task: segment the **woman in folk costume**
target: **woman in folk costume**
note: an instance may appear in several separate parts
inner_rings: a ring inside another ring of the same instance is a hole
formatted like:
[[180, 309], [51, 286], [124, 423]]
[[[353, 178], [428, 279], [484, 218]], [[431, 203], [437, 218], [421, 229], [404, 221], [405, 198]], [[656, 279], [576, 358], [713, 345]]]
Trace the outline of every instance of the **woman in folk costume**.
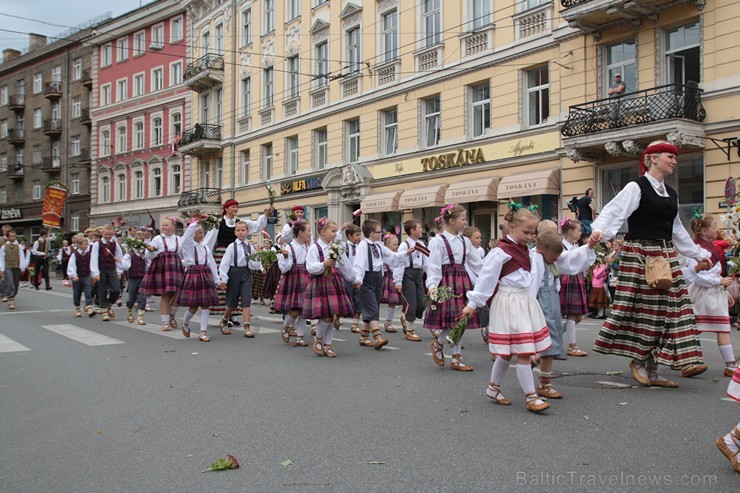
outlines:
[[277, 264], [282, 274], [281, 281], [274, 300], [275, 308], [277, 312], [285, 314], [281, 335], [282, 339], [285, 343], [290, 343], [290, 327], [295, 324], [297, 337], [293, 347], [303, 347], [308, 346], [304, 339], [306, 324], [306, 319], [301, 316], [305, 298], [305, 294], [309, 279], [309, 275], [306, 269], [306, 261], [311, 235], [309, 222], [295, 221], [293, 225], [293, 231], [290, 235], [294, 238], [279, 255]]
[[[656, 141], [648, 146], [641, 159], [640, 178], [627, 184], [612, 201], [607, 204], [592, 225], [591, 241], [613, 238], [624, 222], [628, 221], [628, 235], [621, 252], [620, 268], [613, 307], [596, 340], [594, 350], [604, 354], [614, 354], [630, 358], [629, 367], [635, 380], [644, 386], [677, 387], [676, 383], [657, 375], [658, 364], [682, 367], [693, 364], [692, 374], [705, 372], [692, 306], [677, 257], [677, 252], [702, 262], [706, 268], [710, 266], [709, 252], [694, 243], [678, 217], [678, 199], [676, 191], [665, 183], [665, 179], [672, 174], [677, 164], [678, 149], [668, 142]], [[672, 286], [666, 290], [653, 289], [646, 282], [646, 259], [652, 256], [659, 256], [668, 259], [672, 276]]]
[[[588, 354], [578, 348], [576, 342], [576, 325], [581, 322], [584, 317], [588, 312], [586, 282], [582, 272], [575, 275], [561, 275], [560, 280], [561, 287], [560, 291], [561, 313], [566, 320], [565, 325], [566, 336], [568, 343], [567, 356], [584, 357]], [[581, 233], [581, 222], [566, 217], [561, 220], [560, 224], [563, 246], [566, 251], [571, 251], [577, 249]]]

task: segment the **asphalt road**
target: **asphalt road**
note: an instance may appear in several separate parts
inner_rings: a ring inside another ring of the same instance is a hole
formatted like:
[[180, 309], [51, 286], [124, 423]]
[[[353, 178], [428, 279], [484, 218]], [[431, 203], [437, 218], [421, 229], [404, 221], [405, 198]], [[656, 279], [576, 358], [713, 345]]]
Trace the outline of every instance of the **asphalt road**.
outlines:
[[[213, 318], [210, 344], [159, 331], [157, 313], [146, 314], [151, 325], [142, 328], [126, 323], [124, 307], [110, 323], [72, 316], [71, 290], [56, 282], [51, 292], [22, 289], [13, 314], [0, 304], [0, 492], [383, 491], [468, 492], [477, 491], [647, 491], [740, 492], [740, 479], [712, 441], [737, 423], [740, 406], [723, 399], [728, 379], [722, 376], [720, 355], [710, 334], [702, 339], [709, 372], [693, 379], [678, 378], [680, 389], [642, 388], [628, 377], [627, 359], [593, 354], [590, 349], [600, 324], [589, 320], [578, 327], [579, 346], [589, 351], [589, 357], [556, 362], [555, 387], [565, 394], [543, 415], [528, 413], [512, 367], [502, 388], [514, 405], [498, 406], [483, 395], [490, 375], [491, 361], [478, 332], [465, 333], [465, 357], [477, 370], [466, 374], [435, 366], [429, 354], [430, 335], [423, 332], [423, 343], [405, 342], [400, 334], [390, 334], [391, 344], [381, 351], [360, 347], [346, 323], [333, 344], [339, 356], [333, 360], [314, 356], [310, 348], [292, 348], [279, 339], [280, 318], [261, 306], [255, 307], [256, 339], [221, 335]], [[240, 469], [201, 474], [213, 461], [230, 453], [241, 461]], [[740, 355], [740, 332], [732, 333], [736, 351]]]

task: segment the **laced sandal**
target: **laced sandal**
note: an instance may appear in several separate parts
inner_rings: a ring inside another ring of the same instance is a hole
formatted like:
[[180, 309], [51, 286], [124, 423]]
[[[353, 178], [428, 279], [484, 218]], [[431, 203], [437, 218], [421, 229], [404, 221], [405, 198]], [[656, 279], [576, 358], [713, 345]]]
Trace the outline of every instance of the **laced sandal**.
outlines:
[[75, 317], [80, 318], [82, 316], [81, 311], [79, 308], [76, 308], [75, 311]]
[[576, 345], [570, 345], [568, 348], [567, 352], [568, 356], [580, 357], [584, 357], [588, 356], [588, 353], [579, 349]]
[[207, 332], [205, 331], [201, 331], [200, 333], [199, 340], [202, 342], [210, 342], [210, 338], [207, 336]]
[[132, 312], [129, 312], [127, 318], [128, 323], [134, 323], [135, 319], [135, 318]]
[[430, 331], [435, 339], [439, 338], [441, 331], [440, 330], [430, 329]]
[[359, 342], [360, 346], [367, 347], [374, 347], [374, 341], [371, 341], [368, 336], [361, 336], [359, 340]]
[[484, 394], [498, 404], [506, 406], [510, 405], [511, 401], [502, 394], [499, 386], [494, 384], [493, 382], [489, 382], [489, 384]]
[[106, 315], [103, 315], [102, 319], [100, 319], [104, 322], [107, 322], [111, 320], [110, 316], [108, 314], [104, 314]]
[[184, 318], [181, 324], [181, 330], [184, 337], [189, 338], [190, 336], [191, 330], [190, 332], [189, 324], [184, 321]]
[[[721, 453], [727, 457], [736, 472], [740, 472], [740, 461], [738, 461], [738, 456], [740, 452], [734, 452], [730, 449], [725, 440], [725, 437], [718, 437], [715, 442]], [[731, 439], [736, 446], [740, 445], [740, 431], [736, 426], [729, 434]]]
[[333, 324], [334, 328], [336, 331], [340, 330], [341, 326], [340, 316], [336, 315], [333, 318]]
[[150, 305], [146, 305], [145, 310], [145, 312], [153, 312], [154, 310]]
[[281, 330], [281, 338], [283, 342], [287, 344], [290, 343], [290, 332], [288, 327], [282, 327]]
[[540, 413], [545, 410], [550, 408], [550, 404], [546, 402], [542, 401], [538, 398], [537, 399], [537, 394], [527, 394], [527, 411], [530, 411], [534, 413]]
[[726, 377], [730, 377], [730, 378], [734, 376], [737, 366], [738, 362], [737, 361], [733, 363], [732, 362], [731, 366], [726, 366], [723, 371], [723, 375]]
[[290, 337], [298, 337], [298, 332], [295, 331], [295, 327], [288, 327], [288, 334], [290, 334]]
[[247, 323], [244, 323], [244, 337], [249, 338], [253, 338], [255, 337], [255, 333], [251, 330], [251, 324]]
[[323, 351], [325, 356], [329, 358], [333, 358], [336, 357], [336, 354], [329, 343], [324, 345], [324, 349]]
[[171, 328], [176, 329], [178, 326], [178, 324], [175, 318], [175, 316], [171, 315], [170, 316], [169, 324]]
[[384, 330], [388, 333], [397, 333], [397, 330], [393, 327], [392, 322], [385, 322], [384, 326]]
[[473, 367], [462, 362], [462, 358], [460, 354], [453, 354], [450, 366], [451, 369], [454, 370], [466, 372], [470, 372], [475, 371]]
[[361, 333], [361, 331], [358, 320], [352, 323], [351, 329], [351, 332], [357, 334]]
[[681, 371], [684, 378], [689, 378], [703, 373], [709, 368], [705, 365], [689, 364], [691, 365], [684, 366]]
[[227, 319], [221, 318], [220, 323], [220, 330], [223, 335], [230, 335], [233, 333], [232, 332], [229, 328], [228, 323], [229, 325], [229, 320]]
[[649, 372], [649, 380], [650, 386], [655, 387], [672, 388], [676, 388], [679, 386], [676, 382], [666, 379], [655, 372]]
[[431, 354], [434, 361], [438, 366], [443, 367], [445, 366], [444, 359], [443, 346], [439, 344], [437, 340], [433, 340], [431, 344]]
[[85, 308], [85, 312], [88, 314], [89, 318], [92, 318], [97, 314], [95, 310], [90, 306], [86, 306]]
[[562, 399], [562, 394], [558, 391], [553, 388], [552, 384], [541, 385], [537, 390], [537, 394], [543, 397], [550, 399]]
[[[651, 384], [647, 370], [645, 366], [641, 364], [635, 363], [635, 361], [630, 361], [629, 365], [628, 365], [632, 373], [633, 378], [639, 383], [644, 386], [650, 386]], [[639, 372], [641, 370], [646, 370], [644, 375]]]
[[161, 331], [162, 331], [166, 332], [171, 330], [172, 328], [169, 323], [163, 323], [162, 326]]
[[308, 345], [304, 339], [302, 338], [300, 338], [293, 342], [292, 346], [295, 347], [307, 347]]
[[487, 344], [488, 344], [489, 340], [489, 334], [488, 327], [482, 327], [481, 330], [481, 335], [484, 343]]
[[316, 328], [314, 327], [312, 327], [310, 332], [311, 336], [316, 336]]
[[373, 345], [374, 349], [379, 350], [383, 347], [388, 344], [389, 341], [382, 338], [379, 330], [375, 330], [374, 332], [373, 330], [373, 337], [374, 341], [372, 347]]
[[313, 352], [318, 356], [324, 356], [324, 351], [323, 340], [316, 337], [314, 337], [313, 344]]
[[408, 341], [417, 342], [421, 342], [421, 337], [416, 334], [414, 329], [411, 329], [404, 333], [404, 338]]
[[405, 336], [408, 332], [407, 321], [405, 316], [406, 315], [402, 313], [400, 316], [400, 321], [402, 329], [402, 332]]
[[146, 323], [143, 317], [144, 316], [139, 316], [137, 320], [137, 324], [141, 326], [146, 325]]

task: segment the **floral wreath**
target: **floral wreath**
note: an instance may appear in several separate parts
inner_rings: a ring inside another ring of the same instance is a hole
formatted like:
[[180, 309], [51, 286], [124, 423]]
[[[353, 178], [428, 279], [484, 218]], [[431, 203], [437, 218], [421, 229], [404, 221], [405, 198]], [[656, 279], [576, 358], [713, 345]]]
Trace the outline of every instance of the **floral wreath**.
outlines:
[[383, 240], [384, 242], [391, 238], [397, 236], [390, 231], [387, 231], [383, 237]]
[[316, 224], [318, 225], [319, 229], [324, 227], [328, 220], [326, 217], [321, 217], [316, 220]]
[[559, 225], [561, 229], [565, 226], [569, 224], [571, 221], [570, 217], [566, 216], [559, 222]]

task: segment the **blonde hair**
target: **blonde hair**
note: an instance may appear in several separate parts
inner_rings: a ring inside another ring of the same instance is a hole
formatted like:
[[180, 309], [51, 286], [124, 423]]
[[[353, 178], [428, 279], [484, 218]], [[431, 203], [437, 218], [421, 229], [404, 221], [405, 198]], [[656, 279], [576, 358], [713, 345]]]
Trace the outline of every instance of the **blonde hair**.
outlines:
[[559, 255], [563, 252], [563, 245], [559, 236], [553, 231], [548, 230], [538, 234], [536, 240], [536, 246], [538, 250], [545, 251]]
[[546, 232], [552, 232], [557, 234], [558, 230], [557, 224], [553, 221], [544, 219], [546, 220], [542, 220], [538, 223], [537, 230], [537, 235], [542, 234]]
[[503, 218], [509, 223], [521, 224], [529, 220], [537, 220], [536, 216], [528, 209], [523, 207], [516, 209], [511, 207], [507, 213]]

